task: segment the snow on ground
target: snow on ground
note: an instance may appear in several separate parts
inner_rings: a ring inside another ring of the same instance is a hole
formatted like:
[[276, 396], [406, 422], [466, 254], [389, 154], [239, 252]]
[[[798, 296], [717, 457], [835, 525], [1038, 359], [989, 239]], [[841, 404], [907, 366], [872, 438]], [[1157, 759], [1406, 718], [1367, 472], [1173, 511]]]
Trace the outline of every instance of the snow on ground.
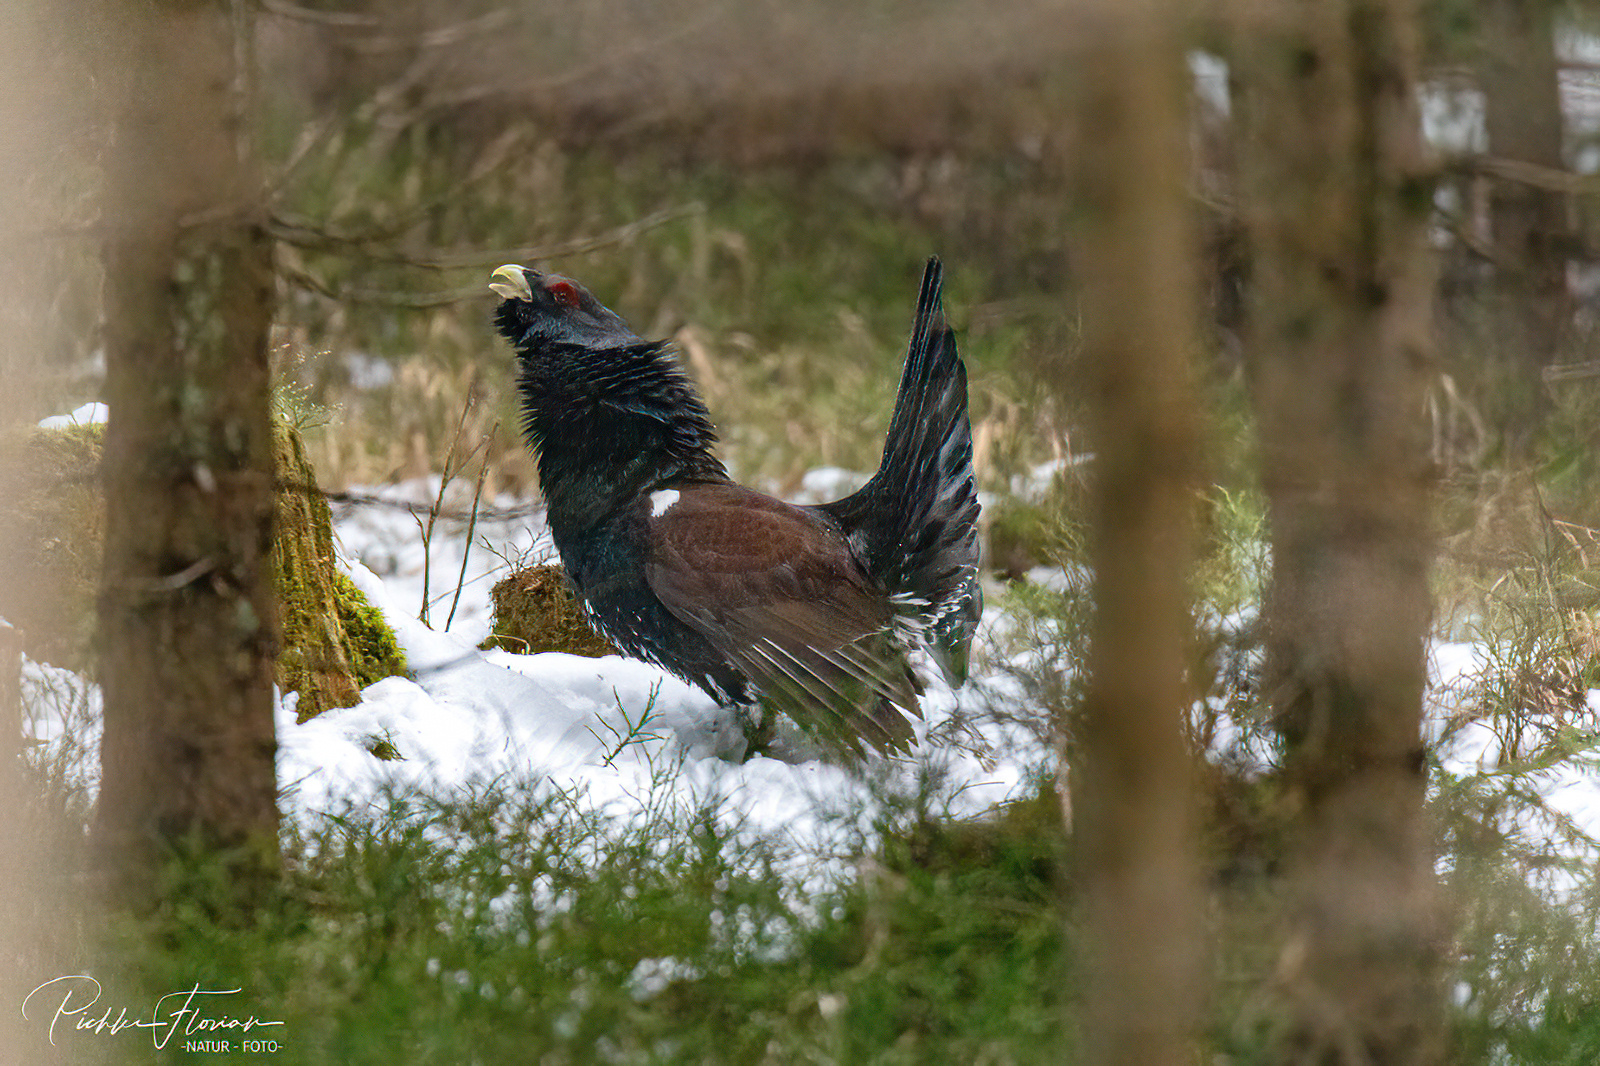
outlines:
[[869, 479], [869, 475], [836, 467], [823, 467], [810, 470], [803, 475], [799, 489], [789, 497], [790, 502], [802, 505], [814, 505], [844, 498], [863, 486]]
[[68, 414], [51, 416], [38, 421], [38, 427], [44, 429], [64, 429], [76, 426], [103, 424], [107, 421], [108, 407], [104, 403], [92, 402], [81, 405]]
[[[1535, 731], [1549, 726], [1522, 725], [1509, 740], [1521, 751], [1506, 752], [1508, 740], [1498, 730], [1512, 727], [1478, 717], [1458, 718], [1462, 708], [1469, 708], [1486, 664], [1482, 645], [1443, 642], [1433, 645], [1430, 657], [1430, 714], [1425, 723], [1427, 741], [1433, 744], [1444, 771], [1460, 779], [1482, 774], [1501, 787], [1525, 789], [1545, 807], [1546, 815], [1525, 803], [1508, 803], [1499, 815], [1507, 830], [1514, 831], [1537, 852], [1582, 858], [1591, 863], [1600, 859], [1594, 842], [1600, 842], [1600, 759], [1594, 750], [1570, 755], [1534, 771], [1528, 765], [1528, 751], [1538, 741]], [[1595, 733], [1600, 722], [1600, 688], [1587, 691], [1584, 709], [1569, 721], [1571, 739]], [[1564, 869], [1533, 870], [1534, 879], [1559, 896], [1565, 896], [1578, 884]], [[1587, 847], [1573, 844], [1573, 831], [1592, 842]]]
[[[469, 552], [464, 522], [440, 521], [425, 554], [414, 511], [425, 513], [439, 492], [436, 478], [375, 491], [381, 503], [344, 508], [336, 520], [337, 540], [354, 581], [397, 630], [415, 677], [386, 679], [365, 689], [361, 704], [296, 724], [292, 697], [278, 707], [278, 770], [287, 818], [380, 802], [393, 787], [418, 786], [444, 794], [492, 779], [536, 782], [585, 795], [594, 806], [628, 817], [672, 803], [693, 808], [715, 797], [730, 828], [789, 843], [798, 857], [842, 872], [851, 833], [859, 840], [882, 796], [914, 794], [930, 772], [942, 779], [949, 814], [975, 816], [1019, 794], [1034, 773], [1051, 768], [1054, 756], [1020, 726], [1003, 724], [980, 712], [998, 703], [1021, 707], [1024, 696], [1014, 675], [977, 676], [957, 695], [928, 672], [920, 746], [911, 759], [880, 761], [863, 775], [790, 747], [790, 758], [742, 758], [744, 734], [733, 717], [697, 689], [645, 663], [614, 657], [594, 659], [559, 654], [519, 655], [476, 648], [490, 629], [489, 589], [508, 567], [552, 554], [540, 512], [513, 499], [495, 500], [495, 517], [478, 520]], [[30, 662], [23, 677], [40, 758], [93, 794], [98, 776], [99, 692], [68, 672]], [[1482, 665], [1477, 646], [1439, 642], [1431, 652], [1430, 740], [1444, 737], [1443, 767], [1456, 776], [1496, 770], [1501, 740], [1481, 721], [1444, 729]], [[1582, 760], [1567, 760], [1536, 776], [1532, 785], [1547, 804], [1583, 832], [1600, 839], [1600, 774]], [[948, 729], [959, 708], [990, 748], [983, 755], [926, 736]], [[864, 478], [828, 469], [806, 480], [807, 494], [848, 491]], [[451, 485], [445, 507], [469, 510], [470, 486]], [[1003, 636], [1006, 622], [991, 608], [979, 639]], [[417, 620], [424, 597], [424, 561], [432, 627]], [[455, 620], [444, 628], [466, 556]], [[1063, 583], [1066, 575], [1043, 573], [1028, 576], [1046, 585]], [[1600, 689], [1589, 694], [1589, 711], [1600, 716]], [[376, 758], [374, 747], [391, 747], [399, 759]], [[1220, 749], [1232, 734], [1226, 722], [1217, 735]]]
[[[416, 623], [426, 599], [431, 632], [426, 626], [411, 635], [423, 656], [449, 621], [449, 638], [474, 646], [489, 634], [491, 622], [490, 589], [515, 566], [532, 565], [555, 555], [540, 512], [526, 501], [507, 494], [482, 502], [470, 546], [466, 534], [469, 522], [457, 516], [471, 513], [474, 485], [468, 480], [452, 480], [440, 497], [440, 478], [436, 475], [376, 489], [352, 491], [351, 496], [377, 501], [335, 505], [335, 533], [345, 557], [369, 571], [378, 585], [364, 584], [363, 590], [384, 600], [380, 607], [393, 625]], [[436, 500], [441, 513], [425, 551], [423, 533]], [[460, 595], [453, 619], [450, 614], [459, 587]], [[447, 642], [440, 654], [455, 646]]]
[[[430, 566], [431, 629], [415, 619], [422, 601], [423, 552], [415, 521], [404, 507], [360, 507], [336, 521], [336, 533], [356, 584], [393, 624], [417, 680], [390, 679], [368, 688], [359, 707], [327, 713], [299, 727], [285, 709], [280, 734], [280, 779], [295, 790], [291, 803], [314, 811], [401, 781], [446, 788], [497, 775], [545, 775], [562, 787], [578, 785], [601, 803], [622, 803], [645, 796], [662, 765], [683, 761], [673, 783], [686, 802], [712, 795], [724, 797], [726, 814], [750, 831], [780, 833], [805, 849], [831, 848], [832, 818], [819, 818], [819, 799], [831, 810], [872, 804], [872, 786], [837, 765], [816, 758], [790, 762], [760, 757], [741, 762], [744, 733], [734, 718], [698, 689], [647, 663], [616, 657], [593, 659], [558, 654], [522, 655], [475, 649], [489, 631], [489, 588], [505, 571], [504, 558], [538, 560], [552, 554], [541, 513], [477, 524], [455, 624], [441, 633], [466, 541], [462, 529], [436, 530]], [[954, 813], [974, 814], [1016, 795], [1033, 766], [1045, 762], [1046, 752], [993, 725], [985, 738], [1008, 755], [986, 766], [970, 753], [928, 748], [873, 786], [905, 791], [915, 788], [919, 770], [933, 763], [948, 776]], [[936, 677], [927, 679], [922, 733], [947, 723], [957, 706], [957, 697]], [[823, 498], [858, 487], [866, 476], [830, 469], [806, 477], [802, 488]], [[429, 504], [438, 492], [436, 479], [382, 491], [390, 501]], [[379, 739], [393, 744], [404, 760], [384, 763], [368, 753]], [[979, 684], [960, 694], [971, 705], [995, 689]], [[619, 744], [632, 730], [658, 738]], [[499, 500], [501, 511], [516, 511], [516, 500]], [[648, 705], [652, 716], [643, 729], [636, 726]]]
[[[279, 773], [291, 808], [305, 812], [336, 808], [402, 783], [447, 790], [499, 776], [544, 778], [555, 787], [581, 790], [598, 808], [644, 811], [661, 803], [663, 786], [673, 792], [667, 799], [690, 807], [717, 796], [723, 817], [742, 832], [779, 838], [806, 856], [840, 855], [845, 835], [858, 830], [874, 803], [874, 787], [906, 792], [915, 789], [919, 760], [902, 761], [887, 781], [868, 782], [837, 765], [814, 757], [791, 762], [759, 756], [743, 762], [744, 734], [732, 713], [718, 707], [701, 691], [644, 662], [614, 657], [594, 659], [562, 654], [518, 655], [474, 647], [488, 629], [471, 622], [445, 634], [422, 625], [406, 608], [417, 600], [414, 580], [385, 581], [357, 562], [350, 569], [357, 584], [394, 625], [417, 679], [390, 678], [366, 689], [362, 704], [295, 725], [291, 707], [280, 711]], [[937, 761], [950, 776], [954, 813], [975, 814], [1015, 795], [1042, 750], [1022, 748], [995, 726], [989, 740], [1012, 754], [987, 768], [968, 752], [924, 751], [920, 762]], [[924, 731], [948, 720], [957, 702], [947, 687], [930, 680], [924, 702]], [[403, 759], [380, 761], [369, 752], [379, 740], [394, 746]], [[340, 527], [345, 550], [352, 550], [350, 528]], [[459, 558], [458, 547], [440, 550]]]
[[[477, 522], [469, 552], [463, 522], [439, 522], [426, 554], [413, 509], [425, 513], [439, 492], [437, 478], [374, 490], [381, 503], [343, 507], [335, 522], [337, 540], [351, 578], [394, 627], [415, 677], [383, 679], [365, 690], [361, 704], [296, 724], [293, 695], [278, 706], [278, 773], [286, 818], [383, 802], [390, 789], [414, 786], [446, 793], [498, 778], [581, 792], [595, 808], [640, 815], [667, 802], [693, 808], [714, 797], [728, 826], [789, 845], [804, 862], [827, 858], [842, 872], [850, 841], [868, 828], [876, 804], [884, 794], [911, 795], [929, 769], [945, 776], [949, 813], [972, 816], [1018, 794], [1033, 767], [1046, 764], [1049, 754], [1020, 731], [993, 724], [981, 728], [998, 757], [991, 760], [944, 744], [925, 744], [913, 759], [888, 761], [866, 776], [819, 758], [741, 760], [745, 738], [737, 720], [699, 690], [646, 663], [612, 656], [596, 659], [560, 654], [520, 655], [476, 648], [491, 627], [489, 590], [512, 562], [536, 561], [551, 554], [541, 514], [510, 499], [493, 501], [504, 517]], [[67, 673], [31, 666], [58, 694], [39, 688], [32, 701], [36, 734], [55, 750], [78, 749], [82, 784], [93, 792], [98, 752], [98, 693]], [[958, 699], [938, 678], [928, 678], [921, 735], [949, 723]], [[970, 707], [1005, 690], [1005, 679], [975, 679], [959, 696]], [[814, 491], [865, 479], [830, 471], [812, 480]], [[446, 508], [470, 509], [470, 485], [464, 500], [453, 484], [445, 496]], [[466, 569], [454, 622], [444, 629], [466, 553]], [[424, 560], [432, 627], [417, 619], [424, 596]], [[399, 759], [378, 759], [373, 748], [393, 748]], [[793, 737], [790, 751], [803, 751], [803, 741]]]

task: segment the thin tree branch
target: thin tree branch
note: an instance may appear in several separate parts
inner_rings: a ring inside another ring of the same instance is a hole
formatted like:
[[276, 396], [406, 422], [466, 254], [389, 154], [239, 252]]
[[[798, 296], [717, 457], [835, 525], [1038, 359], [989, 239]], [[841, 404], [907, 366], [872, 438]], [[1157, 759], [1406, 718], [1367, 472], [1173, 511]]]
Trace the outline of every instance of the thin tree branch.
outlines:
[[278, 17], [325, 26], [349, 29], [374, 29], [384, 25], [382, 20], [374, 16], [364, 14], [315, 10], [290, 3], [285, 0], [258, 0], [264, 12]]
[[[424, 505], [415, 501], [397, 500], [374, 493], [342, 490], [326, 490], [317, 485], [285, 479], [275, 481], [276, 491], [318, 495], [329, 503], [353, 507], [379, 507], [416, 513], [425, 511]], [[526, 518], [543, 513], [545, 506], [542, 502], [531, 502], [508, 508], [480, 504], [476, 512], [478, 522], [500, 522]], [[443, 507], [437, 512], [440, 519], [455, 521], [469, 521], [472, 517], [472, 511]], [[88, 481], [87, 477], [78, 480]]]
[[1466, 161], [1462, 168], [1469, 172], [1513, 182], [1556, 193], [1581, 194], [1600, 193], [1600, 177], [1575, 174], [1566, 170], [1519, 160], [1489, 156], [1480, 156]]
[[686, 37], [698, 33], [713, 21], [723, 16], [729, 5], [726, 0], [709, 3], [699, 14], [664, 34], [624, 46], [609, 54], [557, 74], [528, 79], [514, 83], [489, 83], [433, 93], [425, 102], [425, 108], [447, 108], [476, 102], [487, 98], [530, 95], [570, 85], [591, 76], [635, 61], [640, 57], [663, 49]]
[[697, 201], [658, 211], [599, 235], [576, 238], [547, 245], [534, 245], [485, 251], [457, 253], [436, 253], [428, 257], [407, 257], [405, 261], [413, 264], [442, 270], [495, 265], [511, 262], [525, 262], [583, 254], [616, 244], [629, 242], [645, 232], [681, 218], [704, 214], [707, 206]]
[[[677, 219], [703, 213], [706, 209], [703, 203], [696, 202], [662, 210], [602, 234], [542, 245], [458, 253], [439, 251], [422, 255], [387, 250], [366, 252], [371, 261], [438, 271], [464, 269], [514, 262], [529, 262], [584, 254], [636, 239], [638, 235]], [[423, 293], [348, 288], [336, 290], [304, 269], [283, 265], [280, 270], [281, 276], [304, 289], [335, 300], [421, 309], [437, 307], [482, 297], [485, 291], [481, 285]], [[299, 223], [274, 217], [268, 224], [268, 232], [276, 239], [297, 247], [326, 250], [336, 247], [367, 248], [368, 241], [355, 236], [324, 232]]]

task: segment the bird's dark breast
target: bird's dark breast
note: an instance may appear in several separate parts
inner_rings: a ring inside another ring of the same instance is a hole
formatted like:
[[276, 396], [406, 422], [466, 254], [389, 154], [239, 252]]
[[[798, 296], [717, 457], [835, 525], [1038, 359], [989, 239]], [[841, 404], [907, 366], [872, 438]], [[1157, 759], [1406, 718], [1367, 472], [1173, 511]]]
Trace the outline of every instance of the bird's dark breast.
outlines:
[[570, 581], [597, 628], [624, 653], [650, 661], [699, 686], [722, 703], [747, 702], [750, 697], [743, 675], [733, 669], [705, 638], [672, 615], [650, 588], [645, 580], [646, 529], [642, 510], [626, 509], [594, 527], [577, 533], [554, 528], [551, 533]]

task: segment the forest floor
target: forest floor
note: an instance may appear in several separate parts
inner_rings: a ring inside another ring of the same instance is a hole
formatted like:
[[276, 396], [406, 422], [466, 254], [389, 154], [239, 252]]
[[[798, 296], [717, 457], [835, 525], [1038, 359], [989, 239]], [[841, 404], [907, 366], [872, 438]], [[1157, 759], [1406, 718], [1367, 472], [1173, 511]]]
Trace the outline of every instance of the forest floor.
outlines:
[[[138, 987], [196, 969], [228, 979], [244, 965], [266, 1007], [287, 1015], [288, 1062], [381, 1061], [403, 1047], [415, 1062], [506, 1061], [510, 1046], [543, 1048], [553, 1061], [757, 1061], [809, 1054], [833, 1061], [1044, 1061], [1069, 1034], [1058, 1027], [1072, 965], [1060, 918], [1065, 885], [1052, 725], [1038, 700], [1050, 675], [1071, 685], [1067, 613], [1050, 604], [1086, 595], [1086, 575], [1076, 566], [1036, 567], [1012, 587], [992, 587], [969, 685], [954, 693], [929, 671], [918, 744], [909, 757], [846, 767], [791, 735], [774, 753], [745, 759], [741, 724], [697, 689], [637, 660], [478, 650], [491, 628], [489, 586], [511, 568], [552, 554], [538, 508], [509, 494], [491, 502], [504, 517], [477, 521], [470, 547], [463, 522], [444, 520], [426, 543], [413, 513], [440, 498], [436, 476], [362, 491], [335, 516], [347, 571], [395, 629], [414, 674], [369, 686], [359, 705], [296, 723], [293, 697], [279, 702], [279, 771], [286, 852], [297, 874], [282, 915], [251, 934], [222, 930], [173, 905], [174, 951], [134, 965]], [[1512, 857], [1490, 865], [1498, 882], [1515, 869], [1523, 906], [1546, 910], [1501, 929], [1487, 902], [1473, 912], [1502, 946], [1488, 959], [1463, 934], [1457, 996], [1463, 1031], [1486, 1030], [1485, 1050], [1550, 1039], [1548, 983], [1568, 976], [1512, 971], [1519, 936], [1540, 939], [1557, 955], [1593, 957], [1594, 941], [1560, 943], [1593, 910], [1595, 839], [1600, 837], [1600, 774], [1582, 737], [1551, 754], [1549, 738], [1484, 710], [1502, 655], [1489, 644], [1440, 636], [1430, 647], [1433, 800], [1443, 822], [1492, 826]], [[96, 792], [98, 693], [85, 679], [30, 662], [24, 681], [35, 762], [83, 809]], [[1219, 695], [1194, 709], [1206, 760], [1238, 781], [1270, 782], [1276, 763], [1270, 733]], [[751, 1011], [737, 1040], [720, 1047], [705, 1017], [679, 1016], [731, 996]], [[1440, 852], [1440, 874], [1460, 892], [1474, 860], [1458, 831]], [[803, 477], [796, 499], [807, 503], [863, 476], [828, 468]], [[1220, 1024], [1215, 1046], [1246, 1057], [1254, 1036]], [[1211, 617], [1217, 631], [1248, 630], [1253, 607]], [[1559, 1018], [1573, 1048], [1588, 1039], [1594, 1019]], [[1015, 485], [1025, 496], [1047, 486], [1059, 463]], [[1574, 722], [1600, 715], [1600, 689], [1588, 689]], [[460, 482], [443, 494], [446, 506], [471, 505]]]

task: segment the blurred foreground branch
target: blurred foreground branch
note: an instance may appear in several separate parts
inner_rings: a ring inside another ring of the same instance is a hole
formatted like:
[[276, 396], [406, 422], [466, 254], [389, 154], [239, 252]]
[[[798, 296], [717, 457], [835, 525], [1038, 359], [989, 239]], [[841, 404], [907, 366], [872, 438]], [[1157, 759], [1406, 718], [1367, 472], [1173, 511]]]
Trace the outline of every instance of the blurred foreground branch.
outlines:
[[250, 119], [237, 88], [249, 82], [237, 63], [235, 15], [225, 1], [163, 2], [125, 7], [128, 93], [117, 118], [105, 213], [119, 220], [106, 251], [106, 398], [112, 413], [105, 432], [106, 536], [100, 603], [104, 705], [103, 781], [95, 828], [118, 888], [137, 908], [153, 903], [164, 863], [176, 851], [194, 849], [218, 856], [241, 903], [272, 882], [278, 867], [273, 681], [277, 615], [268, 563], [274, 510], [268, 339], [273, 293], [271, 244], [259, 223], [260, 178], [241, 134]]
[[1419, 139], [1414, 14], [1410, 0], [1308, 0], [1284, 5], [1286, 17], [1250, 43], [1244, 57], [1247, 198], [1257, 280], [1250, 351], [1271, 525], [1272, 577], [1263, 612], [1267, 636], [1262, 686], [1286, 747], [1285, 768], [1300, 825], [1290, 854], [1296, 914], [1275, 978], [1285, 1006], [1275, 1061], [1333, 1066], [1418, 1066], [1443, 1062], [1442, 950], [1429, 831], [1424, 819], [1424, 643], [1430, 615], [1429, 434], [1423, 417], [1431, 351], [1433, 269], [1426, 238], [1434, 182]]
[[1189, 568], [1193, 553], [1198, 407], [1187, 357], [1193, 341], [1194, 250], [1186, 188], [1186, 113], [1181, 18], [1159, 1], [1107, 12], [1085, 64], [1081, 111], [1086, 142], [1096, 146], [1077, 160], [1087, 209], [1082, 233], [1084, 342], [1094, 384], [1096, 463], [1094, 526], [1095, 617], [1081, 730], [1080, 832], [1088, 941], [1084, 1028], [1089, 1062], [1111, 1066], [1182, 1066], [1193, 1061], [1191, 1042], [1200, 1004], [1200, 915], [1192, 770], [1181, 727], [1188, 702]]

